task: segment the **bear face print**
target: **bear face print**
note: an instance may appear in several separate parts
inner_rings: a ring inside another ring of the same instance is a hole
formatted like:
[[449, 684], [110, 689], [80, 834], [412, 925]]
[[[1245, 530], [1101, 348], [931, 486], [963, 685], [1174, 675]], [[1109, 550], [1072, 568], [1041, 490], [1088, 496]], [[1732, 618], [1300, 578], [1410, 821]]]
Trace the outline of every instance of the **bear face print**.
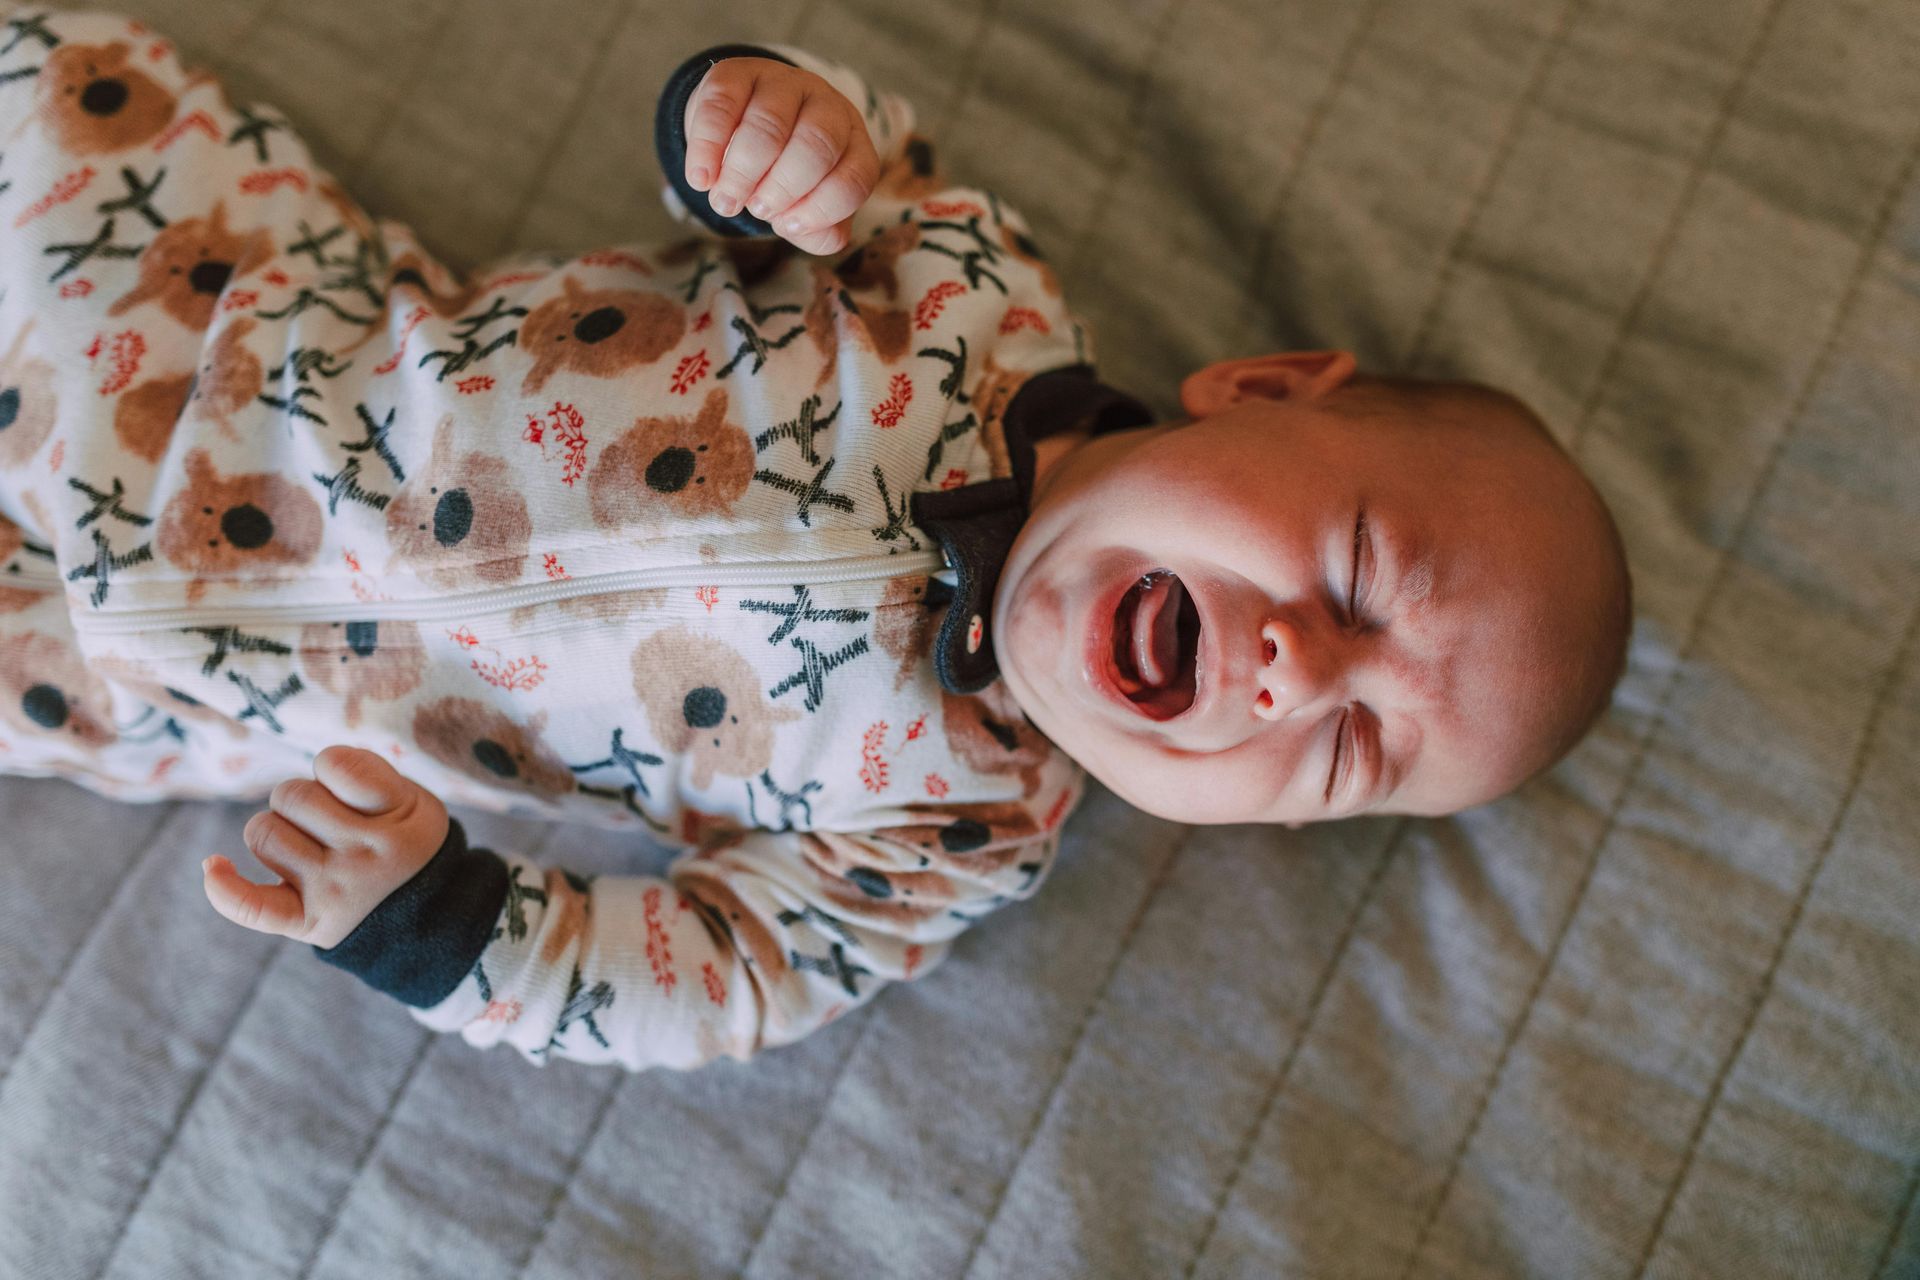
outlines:
[[494, 788], [508, 788], [546, 800], [573, 792], [576, 785], [573, 773], [541, 738], [546, 712], [539, 712], [523, 726], [489, 704], [465, 697], [445, 697], [419, 705], [413, 714], [412, 729], [416, 745], [431, 758], [461, 774]]
[[59, 737], [96, 751], [117, 739], [111, 717], [111, 694], [107, 683], [87, 667], [70, 645], [53, 636], [31, 631], [0, 639], [0, 723], [22, 734]]
[[875, 645], [898, 661], [893, 687], [896, 692], [916, 670], [923, 669], [945, 610], [929, 608], [925, 602], [929, 579], [924, 575], [904, 575], [890, 580], [874, 614], [872, 635]]
[[57, 416], [53, 368], [48, 362], [27, 357], [24, 344], [32, 324], [30, 320], [16, 335], [4, 358], [0, 358], [0, 468], [12, 469], [24, 466], [38, 451], [49, 435]]
[[514, 581], [522, 572], [532, 530], [526, 500], [517, 487], [505, 461], [495, 454], [458, 450], [453, 415], [446, 415], [436, 427], [428, 466], [411, 474], [386, 508], [387, 537], [395, 554], [388, 568], [411, 568], [436, 586], [449, 589]]
[[803, 319], [809, 339], [822, 357], [822, 366], [813, 386], [820, 388], [837, 370], [840, 342], [840, 315], [845, 311], [848, 330], [864, 348], [876, 354], [883, 363], [893, 364], [905, 355], [912, 337], [911, 316], [907, 310], [870, 305], [858, 308], [843, 296], [844, 285], [830, 270], [816, 265], [813, 269], [814, 290]]
[[208, 579], [260, 575], [282, 567], [308, 564], [315, 558], [321, 541], [323, 517], [316, 499], [276, 473], [220, 474], [205, 449], [194, 449], [185, 457], [187, 483], [168, 503], [157, 526], [156, 543], [160, 554], [171, 563], [197, 575], [189, 590], [189, 600], [197, 600]]
[[1004, 681], [996, 681], [975, 695], [958, 695], [942, 691], [942, 711], [944, 731], [951, 752], [976, 773], [986, 775], [1018, 775], [1022, 781], [1022, 799], [1030, 798], [1039, 785], [1041, 770], [1051, 751], [1050, 744], [1020, 711]]
[[875, 836], [898, 842], [918, 851], [925, 862], [934, 862], [978, 876], [999, 872], [1030, 853], [1029, 844], [1040, 831], [1040, 824], [1024, 805], [1010, 801], [945, 805], [908, 805], [909, 811], [925, 816], [925, 822], [877, 830]]
[[836, 271], [843, 283], [854, 289], [881, 287], [889, 301], [895, 300], [899, 292], [896, 264], [906, 254], [918, 247], [922, 238], [920, 225], [910, 221], [900, 221], [879, 231], [839, 264]]
[[127, 150], [155, 138], [173, 118], [176, 103], [173, 95], [136, 67], [128, 66], [129, 44], [117, 41], [104, 45], [60, 45], [50, 53], [38, 76], [39, 116], [62, 150], [80, 156]]
[[[936, 870], [873, 865], [876, 859], [870, 846], [832, 832], [813, 832], [807, 841], [805, 862], [816, 875], [822, 896], [866, 919], [881, 918], [902, 924], [925, 920], [944, 912], [959, 896], [950, 878]], [[912, 827], [883, 830], [874, 834], [899, 840], [899, 832], [925, 832], [929, 828]], [[901, 840], [917, 850], [931, 846], [935, 839], [929, 833], [923, 841]], [[931, 856], [921, 856], [922, 868], [932, 862]]]
[[1057, 275], [1051, 266], [1044, 258], [1034, 241], [1010, 225], [1003, 225], [1001, 229], [1001, 241], [1016, 259], [1035, 269], [1044, 292], [1056, 298], [1062, 294]]
[[1029, 375], [1023, 371], [1004, 369], [989, 356], [982, 361], [981, 374], [971, 393], [974, 410], [979, 419], [979, 437], [988, 454], [990, 475], [994, 478], [1003, 478], [1012, 475], [1010, 456], [1006, 445], [1003, 420], [1006, 409], [1015, 394]]
[[655, 633], [636, 647], [631, 658], [635, 693], [645, 706], [654, 738], [668, 751], [681, 756], [690, 768], [692, 785], [697, 789], [709, 787], [716, 773], [750, 779], [771, 764], [776, 726], [802, 717], [798, 710], [775, 707], [765, 700], [759, 676], [747, 661], [716, 638], [699, 635], [682, 624]]
[[168, 446], [196, 381], [195, 375], [190, 372], [147, 381], [125, 392], [115, 406], [113, 425], [115, 435], [126, 452], [149, 463], [157, 462]]
[[725, 870], [715, 864], [717, 857], [740, 843], [740, 839], [730, 839], [704, 850], [677, 868], [676, 883], [717, 933], [730, 940], [746, 965], [764, 982], [786, 976], [790, 962], [777, 936], [761, 916], [747, 906], [727, 881]]
[[145, 302], [156, 299], [162, 310], [186, 327], [201, 332], [209, 326], [220, 296], [230, 280], [263, 264], [272, 254], [272, 240], [264, 228], [243, 234], [228, 230], [224, 202], [219, 202], [209, 216], [182, 219], [158, 233], [140, 256], [138, 281], [133, 289], [110, 306], [109, 315], [118, 316]]
[[600, 378], [613, 377], [635, 367], [656, 361], [679, 343], [686, 330], [685, 311], [678, 303], [657, 294], [635, 290], [585, 289], [571, 276], [562, 276], [563, 293], [535, 307], [525, 318], [516, 343], [535, 359], [521, 387], [524, 394], [538, 393], [555, 371], [565, 370]]
[[730, 512], [754, 478], [756, 454], [754, 446], [744, 429], [727, 421], [728, 398], [725, 389], [712, 389], [695, 417], [642, 418], [601, 452], [587, 479], [593, 521], [604, 527], [619, 528]]
[[939, 169], [934, 148], [929, 140], [918, 134], [909, 134], [900, 155], [881, 172], [876, 183], [876, 194], [889, 198], [912, 201], [922, 199], [943, 189], [947, 184]]
[[344, 723], [349, 728], [359, 727], [361, 701], [395, 701], [420, 685], [426, 669], [426, 656], [418, 626], [409, 621], [394, 620], [317, 623], [303, 626], [299, 644], [299, 657], [312, 685], [344, 699]]
[[196, 418], [215, 421], [229, 439], [239, 440], [231, 422], [232, 416], [255, 401], [265, 387], [265, 373], [262, 360], [245, 345], [245, 340], [258, 325], [252, 316], [243, 316], [229, 324], [208, 346], [205, 360], [197, 374], [189, 395], [189, 409]]
[[234, 740], [247, 737], [247, 728], [227, 714], [178, 689], [163, 684], [147, 666], [139, 661], [104, 653], [88, 659], [90, 667], [116, 687], [130, 692], [166, 717], [178, 721], [219, 728]]

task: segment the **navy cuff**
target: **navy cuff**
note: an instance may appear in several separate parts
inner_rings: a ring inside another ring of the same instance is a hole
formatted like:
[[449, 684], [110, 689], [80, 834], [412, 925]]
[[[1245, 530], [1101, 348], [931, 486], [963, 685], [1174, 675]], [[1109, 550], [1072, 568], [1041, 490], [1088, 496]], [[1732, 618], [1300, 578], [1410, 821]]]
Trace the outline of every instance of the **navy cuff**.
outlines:
[[713, 211], [706, 192], [694, 190], [685, 179], [686, 138], [685, 113], [691, 97], [709, 69], [717, 62], [731, 57], [761, 57], [796, 66], [791, 60], [765, 48], [748, 44], [720, 44], [687, 58], [669, 77], [658, 102], [655, 119], [655, 146], [663, 175], [692, 216], [708, 229], [726, 236], [773, 236], [773, 226], [743, 209], [734, 217], [722, 217]]
[[487, 848], [469, 848], [459, 820], [451, 818], [444, 844], [421, 870], [379, 904], [348, 936], [331, 949], [312, 947], [319, 959], [355, 974], [374, 988], [414, 1007], [432, 1007], [450, 995], [474, 966], [490, 941], [507, 895], [509, 876], [505, 860]]

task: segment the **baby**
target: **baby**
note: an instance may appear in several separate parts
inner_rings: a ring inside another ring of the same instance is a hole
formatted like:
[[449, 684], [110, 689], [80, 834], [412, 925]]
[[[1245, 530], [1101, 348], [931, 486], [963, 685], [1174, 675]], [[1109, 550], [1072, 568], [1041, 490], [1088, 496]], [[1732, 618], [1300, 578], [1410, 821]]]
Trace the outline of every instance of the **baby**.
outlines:
[[[404, 1003], [421, 1024], [526, 1056], [686, 1067], [791, 1041], [938, 961], [972, 920], [1039, 888], [1088, 772], [1139, 808], [1180, 822], [1302, 822], [1367, 813], [1445, 814], [1498, 797], [1557, 760], [1601, 713], [1624, 661], [1629, 585], [1616, 530], [1596, 493], [1525, 406], [1487, 387], [1361, 375], [1346, 352], [1288, 352], [1220, 362], [1187, 377], [1174, 423], [1094, 378], [1086, 337], [1020, 216], [991, 193], [946, 183], [905, 102], [799, 50], [725, 45], [687, 60], [665, 86], [655, 131], [673, 210], [704, 233], [672, 244], [498, 262], [461, 281], [398, 224], [362, 212], [272, 112], [238, 109], [141, 24], [106, 14], [15, 16], [0, 39], [0, 768], [73, 779], [120, 798], [269, 795], [243, 840], [279, 881], [255, 885], [219, 854], [202, 864], [210, 904], [239, 925], [296, 939]], [[647, 830], [684, 850], [663, 876], [588, 876], [471, 846], [445, 803]]]

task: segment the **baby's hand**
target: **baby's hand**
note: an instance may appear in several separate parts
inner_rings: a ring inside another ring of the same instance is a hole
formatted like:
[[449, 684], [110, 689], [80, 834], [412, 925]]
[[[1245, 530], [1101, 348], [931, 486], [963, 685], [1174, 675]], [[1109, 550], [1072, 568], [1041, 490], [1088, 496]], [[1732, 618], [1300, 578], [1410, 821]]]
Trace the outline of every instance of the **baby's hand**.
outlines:
[[269, 809], [253, 815], [242, 832], [248, 848], [284, 882], [265, 886], [245, 880], [227, 857], [215, 855], [203, 861], [203, 887], [215, 910], [238, 925], [332, 949], [383, 900], [412, 877], [436, 854], [448, 833], [450, 819], [440, 799], [401, 775], [376, 753], [354, 747], [331, 746], [314, 759], [315, 780], [294, 777], [277, 784], [269, 798]]
[[848, 245], [850, 219], [872, 192], [878, 175], [878, 159], [859, 110], [826, 80], [808, 71], [766, 58], [740, 57], [721, 60], [710, 69], [686, 105], [685, 127], [687, 136], [686, 179], [695, 190], [709, 191], [709, 205], [722, 217], [734, 217], [743, 207], [773, 225], [776, 233], [808, 254], [836, 253]]

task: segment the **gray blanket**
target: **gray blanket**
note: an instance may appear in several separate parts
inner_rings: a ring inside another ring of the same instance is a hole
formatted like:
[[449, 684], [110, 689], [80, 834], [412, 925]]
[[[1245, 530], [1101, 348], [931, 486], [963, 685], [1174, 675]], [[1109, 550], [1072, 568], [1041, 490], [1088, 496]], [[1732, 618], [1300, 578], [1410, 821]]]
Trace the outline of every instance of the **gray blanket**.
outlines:
[[[252, 99], [283, 110], [354, 193], [466, 267], [519, 247], [578, 249], [665, 234], [649, 132], [657, 85], [688, 51], [729, 38], [798, 42], [909, 93], [952, 167], [1019, 203], [1093, 328], [1103, 375], [1171, 413], [1179, 376], [1207, 360], [1285, 346], [1350, 346], [1373, 369], [1475, 377], [1511, 387], [1539, 407], [1615, 504], [1638, 577], [1632, 666], [1606, 722], [1565, 764], [1517, 796], [1447, 821], [1368, 820], [1303, 831], [1167, 825], [1094, 791], [1047, 891], [967, 935], [947, 966], [793, 1048], [684, 1076], [549, 1066], [435, 1036], [302, 946], [235, 929], [201, 899], [198, 859], [239, 848], [244, 806], [121, 806], [59, 782], [0, 780], [0, 1273], [15, 1277], [970, 1276], [1906, 1277], [1920, 1272], [1920, 429], [1920, 7], [1911, 0], [757, 0], [753, 1], [121, 0]], [[586, 873], [651, 865], [632, 839], [588, 834], [566, 861]], [[538, 851], [548, 831], [469, 813], [476, 838]]]

